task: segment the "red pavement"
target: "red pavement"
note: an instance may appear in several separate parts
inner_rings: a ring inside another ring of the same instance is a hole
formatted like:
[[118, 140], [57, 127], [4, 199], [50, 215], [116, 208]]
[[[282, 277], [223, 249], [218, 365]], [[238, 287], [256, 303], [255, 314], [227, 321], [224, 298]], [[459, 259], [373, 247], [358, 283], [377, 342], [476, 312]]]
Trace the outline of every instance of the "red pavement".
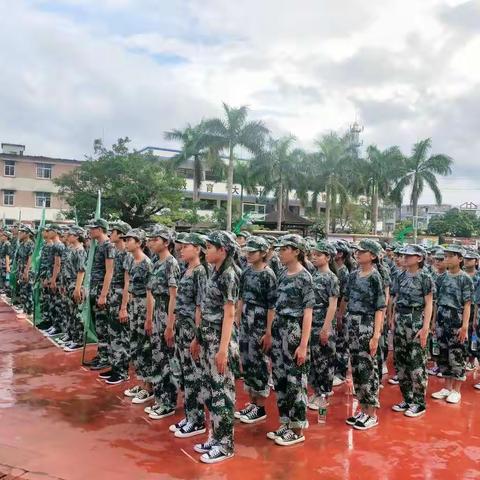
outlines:
[[[311, 426], [304, 444], [288, 448], [276, 446], [265, 437], [266, 432], [277, 425], [277, 413], [273, 394], [268, 404], [269, 420], [257, 426], [238, 425], [236, 429], [236, 453], [234, 458], [221, 464], [209, 466], [201, 464], [191, 446], [203, 436], [192, 439], [176, 439], [166, 428], [183, 413], [162, 421], [147, 420], [142, 407], [133, 405], [123, 397], [124, 385], [110, 387], [97, 380], [96, 375], [80, 367], [80, 353], [66, 354], [53, 345], [24, 320], [17, 319], [10, 307], [0, 303], [0, 479], [113, 479], [117, 480], [168, 479], [301, 479], [305, 478], [386, 480], [425, 479], [480, 479], [480, 392], [473, 389], [474, 374], [470, 374], [464, 387], [462, 405], [451, 406], [439, 401], [429, 400], [427, 416], [411, 420], [391, 411], [390, 406], [399, 399], [398, 387], [386, 385], [381, 394], [380, 427], [366, 432], [353, 431], [343, 423], [350, 406], [342, 386], [336, 390], [329, 409], [326, 425], [317, 425], [314, 413], [310, 415]], [[439, 379], [432, 379], [429, 388], [430, 392], [442, 385]], [[239, 384], [239, 406], [246, 400]]]

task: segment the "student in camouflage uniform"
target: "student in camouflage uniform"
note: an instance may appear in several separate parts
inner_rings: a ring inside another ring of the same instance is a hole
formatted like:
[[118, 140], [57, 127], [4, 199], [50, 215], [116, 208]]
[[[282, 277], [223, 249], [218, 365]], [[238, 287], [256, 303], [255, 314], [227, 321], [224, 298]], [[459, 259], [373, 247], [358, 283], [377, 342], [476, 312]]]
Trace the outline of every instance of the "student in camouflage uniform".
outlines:
[[21, 308], [25, 314], [30, 315], [33, 313], [33, 299], [32, 295], [33, 283], [33, 275], [31, 269], [32, 256], [34, 249], [34, 242], [31, 240], [34, 233], [33, 229], [27, 225], [21, 225], [18, 230], [19, 232], [19, 244], [17, 254], [17, 276], [19, 303]]
[[49, 285], [49, 280], [51, 276], [51, 272], [53, 267], [52, 247], [53, 243], [50, 239], [49, 233], [46, 228], [43, 228], [42, 234], [44, 242], [41, 251], [40, 256], [38, 276], [38, 280], [40, 283], [40, 292], [42, 309], [41, 310], [41, 321], [37, 326], [39, 330], [46, 331], [50, 329], [53, 325], [52, 318], [52, 304], [51, 291]]
[[0, 291], [2, 294], [6, 292], [7, 283], [7, 277], [10, 272], [10, 253], [11, 245], [8, 237], [9, 235], [7, 231], [3, 230], [0, 233]]
[[[154, 300], [149, 290], [152, 270], [152, 263], [149, 257], [144, 253], [143, 248], [146, 237], [145, 232], [140, 229], [132, 229], [125, 235], [125, 246], [130, 255], [126, 268], [126, 275], [125, 282], [128, 286], [128, 294], [127, 319], [125, 319], [125, 310], [120, 310], [119, 317], [121, 322], [128, 321], [130, 332], [130, 356], [137, 378], [140, 383], [124, 391], [124, 395], [132, 399], [132, 403], [144, 403], [145, 399], [152, 398], [152, 349], [151, 338], [153, 327], [153, 318]], [[150, 412], [152, 407], [147, 407], [146, 412]]]
[[175, 411], [177, 400], [178, 377], [174, 379], [174, 372], [172, 368], [174, 357], [174, 347], [175, 309], [177, 289], [180, 275], [178, 263], [173, 255], [175, 235], [172, 230], [162, 225], [156, 225], [148, 232], [149, 247], [153, 253], [157, 255], [157, 259], [154, 264], [150, 282], [150, 289], [155, 301], [153, 332], [151, 337], [153, 365], [152, 379], [155, 403], [149, 415], [150, 419], [161, 419], [173, 415]]
[[[472, 302], [470, 314], [468, 333], [466, 353], [466, 370], [467, 372], [475, 370], [475, 359], [477, 355], [477, 351], [473, 351], [471, 348], [471, 340], [475, 327], [478, 315], [477, 305], [472, 297]], [[465, 250], [464, 259], [464, 270], [470, 277], [472, 279], [474, 292], [477, 291], [480, 280], [480, 272], [478, 268], [479, 259], [480, 257], [478, 253], [472, 250]]]
[[194, 445], [194, 451], [202, 454], [200, 460], [204, 463], [217, 463], [232, 457], [234, 453], [234, 427], [235, 381], [231, 366], [231, 339], [235, 313], [235, 305], [238, 299], [239, 281], [232, 259], [236, 244], [234, 240], [227, 232], [217, 231], [209, 234], [207, 238], [206, 260], [213, 266], [213, 270], [207, 282], [205, 294], [201, 306], [201, 321], [198, 331], [198, 336], [193, 345], [193, 350], [197, 349], [195, 344], [200, 344], [200, 358], [202, 370], [202, 386], [201, 395], [210, 414], [211, 426], [208, 440], [204, 443]]
[[344, 383], [346, 378], [349, 358], [348, 339], [348, 327], [346, 323], [345, 312], [341, 310], [341, 299], [343, 298], [347, 285], [350, 271], [354, 268], [351, 255], [351, 250], [347, 242], [341, 240], [337, 240], [334, 245], [337, 252], [335, 259], [336, 268], [339, 281], [339, 297], [336, 318], [336, 374], [333, 381], [333, 387], [338, 386]]
[[129, 351], [129, 346], [130, 342], [129, 333], [129, 327], [126, 321], [128, 317], [127, 309], [128, 299], [128, 285], [126, 284], [125, 271], [130, 256], [125, 247], [125, 236], [131, 229], [130, 225], [122, 221], [116, 221], [110, 224], [110, 241], [115, 247], [114, 267], [108, 300], [108, 324], [107, 331], [109, 350], [109, 362], [111, 368], [99, 374], [99, 378], [104, 379], [107, 384], [119, 384], [128, 379]]
[[[388, 352], [388, 322], [384, 321], [383, 324], [381, 336], [379, 342], [379, 347], [377, 351], [379, 370], [378, 368], [379, 378], [379, 385], [382, 381], [382, 376], [388, 374], [387, 362]], [[379, 256], [374, 263], [374, 265], [380, 273], [384, 287], [385, 300], [387, 307], [386, 314], [390, 303], [390, 297], [391, 279], [389, 267], [384, 263], [382, 249]]]
[[240, 280], [239, 299], [236, 310], [237, 322], [240, 326], [239, 331], [239, 342], [241, 362], [243, 368], [244, 386], [245, 391], [249, 394], [250, 400], [244, 408], [235, 412], [234, 416], [242, 422], [250, 424], [255, 423], [266, 418], [265, 400], [270, 394], [269, 377], [269, 359], [267, 355], [272, 343], [272, 328], [277, 284], [275, 275], [266, 263], [266, 257], [269, 247], [268, 241], [260, 237], [249, 236], [243, 248], [247, 258], [248, 265], [241, 275]]
[[403, 399], [400, 403], [394, 405], [392, 409], [397, 412], [403, 412], [406, 417], [417, 417], [423, 415], [426, 410], [425, 397], [428, 377], [426, 369], [427, 355], [427, 344], [433, 308], [434, 283], [428, 272], [422, 267], [426, 253], [424, 249], [417, 245], [410, 245], [403, 249], [406, 270], [395, 277], [395, 286], [393, 290], [395, 295], [394, 350], [394, 360]]
[[279, 256], [286, 269], [284, 274], [278, 279], [277, 300], [275, 306], [275, 317], [272, 329], [272, 335], [273, 339], [271, 352], [273, 376], [281, 424], [278, 429], [267, 433], [267, 438], [274, 440], [277, 445], [285, 446], [299, 443], [305, 440], [303, 429], [309, 427], [306, 415], [307, 407], [307, 380], [309, 352], [308, 345], [311, 331], [313, 307], [315, 303], [315, 297], [311, 275], [304, 266], [305, 247], [304, 240], [299, 235], [291, 234], [281, 237], [276, 245], [279, 249]]
[[182, 277], [186, 270], [188, 265], [187, 264], [182, 258], [181, 253], [183, 246], [182, 240], [188, 235], [186, 232], [181, 232], [176, 235], [174, 255], [177, 260], [179, 266], [180, 272], [180, 277]]
[[63, 273], [63, 280], [65, 287], [65, 292], [67, 311], [67, 320], [66, 331], [69, 341], [64, 342], [64, 352], [73, 352], [82, 348], [83, 340], [84, 328], [81, 317], [81, 308], [84, 298], [84, 292], [82, 286], [85, 274], [86, 260], [86, 254], [82, 242], [86, 233], [84, 229], [76, 225], [70, 227], [68, 231], [68, 248], [69, 254], [65, 257], [65, 262], [62, 269]]
[[316, 269], [312, 277], [315, 296], [315, 305], [313, 309], [313, 318], [310, 342], [310, 363], [309, 382], [315, 392], [309, 400], [308, 407], [313, 410], [328, 406], [327, 395], [332, 391], [336, 360], [336, 351], [335, 318], [339, 293], [339, 281], [335, 273], [336, 269], [335, 263], [336, 250], [334, 246], [325, 241], [319, 241], [312, 249], [312, 262]]
[[96, 241], [95, 252], [91, 271], [90, 286], [90, 293], [89, 291], [92, 318], [95, 328], [98, 344], [97, 355], [90, 361], [85, 363], [92, 370], [100, 370], [108, 368], [111, 355], [109, 350], [108, 333], [108, 299], [114, 268], [115, 248], [109, 239], [107, 234], [109, 227], [107, 220], [100, 218], [93, 220], [85, 227], [89, 229], [91, 239]]
[[268, 235], [264, 235], [264, 237], [267, 241], [269, 243], [270, 247], [267, 253], [267, 265], [271, 268], [275, 275], [278, 280], [283, 272], [284, 272], [285, 268], [282, 264], [275, 249], [274, 245], [276, 242], [276, 237]]
[[198, 362], [198, 351], [194, 349], [195, 359], [191, 350], [192, 343], [196, 336], [197, 329], [201, 321], [201, 304], [205, 295], [206, 285], [209, 273], [209, 269], [204, 256], [206, 245], [204, 237], [194, 232], [183, 236], [179, 241], [182, 245], [181, 254], [182, 260], [187, 267], [179, 282], [176, 303], [175, 341], [175, 353], [176, 363], [179, 368], [180, 383], [183, 387], [184, 393], [184, 404], [185, 418], [170, 427], [170, 431], [178, 438], [186, 438], [205, 433], [205, 420], [204, 405], [201, 398], [202, 371]]
[[450, 245], [445, 248], [445, 260], [448, 270], [439, 288], [437, 302], [438, 306], [436, 324], [436, 330], [440, 352], [437, 362], [441, 373], [446, 380], [445, 387], [431, 395], [436, 399], [444, 399], [449, 403], [459, 403], [461, 399], [460, 387], [465, 378], [465, 358], [466, 342], [468, 335], [468, 324], [470, 316], [471, 304], [473, 297], [473, 283], [471, 279], [461, 268], [463, 261], [464, 249], [457, 245]]
[[377, 426], [379, 422], [375, 411], [380, 407], [379, 400], [379, 368], [377, 351], [382, 330], [386, 305], [384, 283], [380, 274], [374, 265], [380, 254], [381, 248], [377, 241], [369, 240], [362, 240], [359, 245], [357, 253], [358, 269], [350, 273], [346, 290], [342, 302], [346, 302], [348, 320], [350, 356], [351, 361], [353, 382], [360, 408], [358, 413], [347, 419], [346, 423], [359, 430], [365, 430]]
[[248, 267], [248, 263], [246, 253], [244, 250], [247, 241], [250, 237], [251, 236], [250, 232], [246, 231], [240, 231], [236, 236], [236, 241], [240, 249], [239, 254], [238, 262], [240, 267], [242, 271], [246, 269]]

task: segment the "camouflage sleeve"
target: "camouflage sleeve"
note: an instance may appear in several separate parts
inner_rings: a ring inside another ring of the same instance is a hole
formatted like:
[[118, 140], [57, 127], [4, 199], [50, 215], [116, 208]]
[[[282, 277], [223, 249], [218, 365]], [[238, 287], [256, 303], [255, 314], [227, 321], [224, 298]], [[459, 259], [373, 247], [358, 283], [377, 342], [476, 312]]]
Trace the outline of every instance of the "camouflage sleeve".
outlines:
[[153, 270], [153, 265], [151, 261], [146, 261], [145, 276], [144, 283], [145, 281], [146, 290], [152, 290], [152, 282], [153, 274], [152, 276]]
[[303, 288], [303, 308], [305, 309], [309, 308], [313, 308], [316, 302], [315, 301], [315, 295], [313, 285], [313, 281], [310, 275], [307, 277], [306, 275], [305, 278]]
[[267, 309], [274, 309], [277, 298], [277, 280], [275, 275], [272, 270], [267, 276], [267, 281], [265, 286], [267, 293]]
[[239, 298], [242, 299], [243, 297], [244, 292], [245, 276], [247, 269], [246, 269], [244, 270], [243, 270], [239, 280]]
[[77, 259], [78, 263], [76, 266], [77, 272], [85, 272], [86, 269], [87, 255], [86, 251], [83, 249], [81, 249], [77, 251]]
[[424, 297], [435, 292], [435, 286], [432, 278], [430, 274], [426, 273], [425, 273], [423, 277], [422, 288]]
[[350, 294], [352, 284], [354, 281], [355, 272], [353, 271], [351, 272], [350, 272], [347, 279], [346, 279], [344, 291], [342, 296], [344, 300], [348, 302]]
[[178, 263], [174, 258], [175, 257], [171, 257], [171, 261], [167, 263], [166, 267], [167, 279], [168, 286], [169, 288], [178, 287], [178, 282], [180, 278], [180, 269]]
[[329, 298], [334, 297], [338, 298], [340, 294], [339, 283], [339, 282], [338, 278], [334, 275], [331, 276], [331, 281], [328, 286], [328, 296]]
[[123, 264], [123, 265], [124, 270], [130, 273], [131, 270], [134, 262], [133, 256], [131, 254], [127, 254], [125, 257]]
[[193, 273], [193, 284], [194, 292], [195, 306], [200, 306], [205, 296], [206, 288], [206, 278], [207, 280], [205, 269], [202, 265], [202, 267], [195, 269]]
[[105, 259], [114, 259], [116, 253], [114, 245], [110, 242], [108, 241], [104, 243], [105, 249]]
[[222, 273], [222, 280], [221, 291], [223, 298], [224, 304], [231, 302], [237, 302], [238, 298], [239, 288], [238, 281], [238, 277], [233, 269], [234, 268], [229, 268]]
[[372, 288], [374, 301], [374, 305], [375, 311], [381, 310], [386, 307], [385, 288], [384, 284], [380, 275], [371, 275], [372, 283]]
[[467, 275], [464, 275], [464, 279], [462, 287], [462, 302], [463, 306], [466, 302], [473, 300], [473, 282], [471, 278]]

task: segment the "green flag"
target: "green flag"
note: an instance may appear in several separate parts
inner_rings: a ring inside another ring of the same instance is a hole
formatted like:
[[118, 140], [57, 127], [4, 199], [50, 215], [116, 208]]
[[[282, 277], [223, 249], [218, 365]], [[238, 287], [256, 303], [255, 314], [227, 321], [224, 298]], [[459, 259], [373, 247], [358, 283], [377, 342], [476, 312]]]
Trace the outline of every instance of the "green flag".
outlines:
[[[82, 309], [82, 319], [84, 326], [84, 354], [85, 352], [85, 346], [88, 341], [96, 342], [97, 340], [95, 331], [95, 327], [93, 324], [91, 313], [91, 307], [89, 291], [90, 289], [90, 279], [93, 263], [96, 247], [96, 240], [91, 240], [84, 280], [83, 285], [85, 292], [85, 300]], [[101, 193], [99, 190], [95, 214], [95, 220], [101, 217]]]
[[41, 318], [40, 282], [40, 279], [38, 278], [40, 266], [40, 260], [42, 248], [44, 243], [43, 234], [43, 230], [45, 223], [46, 209], [43, 207], [41, 219], [36, 237], [34, 250], [32, 256], [31, 269], [33, 273], [34, 280], [33, 295], [33, 303], [34, 307], [33, 316], [33, 323], [35, 327], [40, 322]]
[[237, 234], [240, 233], [242, 227], [247, 224], [250, 223], [250, 219], [251, 213], [249, 212], [246, 214], [241, 218], [238, 221], [234, 226], [233, 231], [233, 233]]

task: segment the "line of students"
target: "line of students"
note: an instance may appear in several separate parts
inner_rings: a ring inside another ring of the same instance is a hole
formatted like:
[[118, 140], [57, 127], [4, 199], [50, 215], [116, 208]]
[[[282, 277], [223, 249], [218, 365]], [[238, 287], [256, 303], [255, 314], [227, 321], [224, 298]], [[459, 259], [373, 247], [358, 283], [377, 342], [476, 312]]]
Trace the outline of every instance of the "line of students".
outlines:
[[[155, 225], [145, 231], [118, 221], [111, 224], [100, 218], [87, 225], [91, 239], [97, 242], [90, 281], [90, 299], [98, 340], [98, 353], [87, 365], [109, 384], [119, 384], [129, 379], [129, 364], [133, 365], [137, 383], [123, 392], [136, 404], [146, 404], [145, 413], [156, 421], [176, 414], [177, 392], [183, 389], [185, 418], [168, 429], [178, 438], [193, 437], [207, 432], [205, 409], [210, 413], [209, 439], [193, 446], [203, 463], [216, 463], [234, 456], [234, 419], [250, 424], [266, 419], [265, 401], [274, 386], [279, 413], [279, 426], [266, 437], [282, 447], [305, 441], [304, 431], [308, 426], [307, 409], [325, 409], [334, 386], [344, 382], [350, 360], [354, 389], [360, 409], [345, 422], [359, 431], [378, 426], [379, 392], [384, 363], [388, 354], [387, 331], [393, 330], [394, 364], [403, 400], [391, 408], [413, 418], [426, 412], [427, 362], [428, 341], [433, 330], [439, 349], [435, 358], [440, 373], [446, 380], [446, 387], [431, 396], [454, 404], [461, 400], [460, 386], [465, 377], [468, 338], [472, 340], [478, 332], [477, 310], [479, 279], [470, 261], [474, 254], [454, 245], [435, 253], [436, 270], [427, 263], [430, 259], [421, 246], [412, 245], [396, 250], [387, 245], [385, 260], [379, 242], [365, 239], [353, 247], [345, 242], [308, 242], [298, 235], [289, 234], [279, 238], [251, 236], [243, 231], [237, 238], [229, 232], [216, 231], [204, 236], [194, 233], [179, 235], [163, 225]], [[59, 226], [47, 227], [41, 272], [44, 299], [49, 302], [43, 327], [47, 336], [64, 332], [65, 351], [72, 351], [79, 347], [80, 318], [78, 314], [83, 298], [82, 286], [86, 254], [81, 244], [86, 231], [73, 226], [66, 237], [68, 248], [60, 248]], [[239, 410], [235, 410], [235, 375], [241, 375], [250, 402]], [[308, 385], [314, 393], [308, 398]], [[62, 310], [64, 300], [70, 308]]]

